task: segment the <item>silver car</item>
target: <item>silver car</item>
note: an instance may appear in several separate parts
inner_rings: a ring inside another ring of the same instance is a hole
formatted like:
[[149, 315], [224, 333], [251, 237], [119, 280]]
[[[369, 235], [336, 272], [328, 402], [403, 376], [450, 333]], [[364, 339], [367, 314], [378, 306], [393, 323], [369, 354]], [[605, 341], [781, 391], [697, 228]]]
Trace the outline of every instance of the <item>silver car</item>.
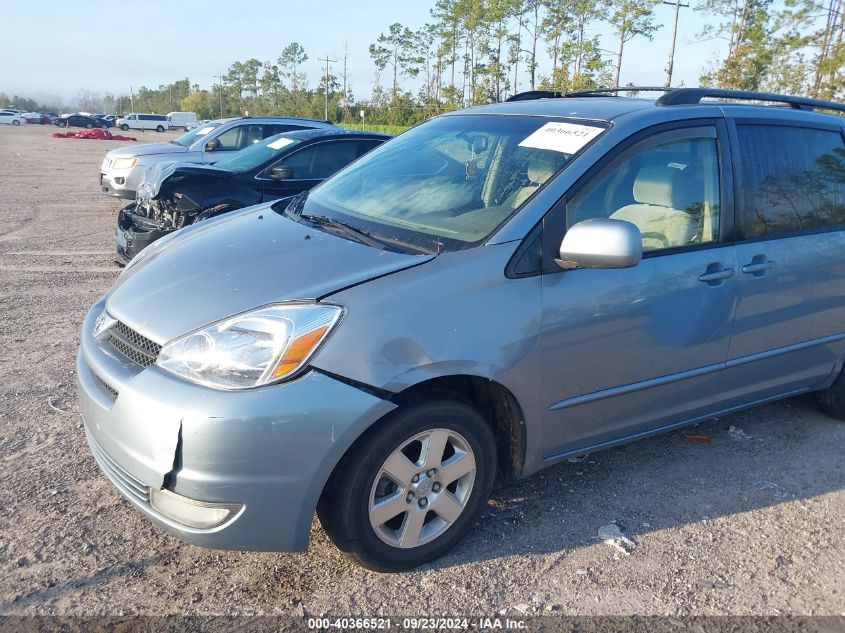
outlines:
[[[87, 439], [102, 471], [137, 508], [166, 530], [198, 546], [246, 550], [304, 551], [315, 510], [334, 543], [362, 564], [377, 570], [404, 570], [444, 554], [468, 531], [485, 506], [495, 478], [521, 478], [567, 458], [798, 393], [818, 392], [827, 412], [845, 418], [845, 386], [840, 371], [845, 353], [845, 152], [842, 118], [811, 111], [843, 106], [794, 97], [680, 88], [655, 100], [605, 96], [530, 98], [442, 115], [389, 141], [312, 190], [292, 199], [251, 207], [188, 228], [153, 244], [128, 265], [114, 288], [94, 305], [83, 324], [77, 371]], [[751, 99], [779, 102], [788, 108], [736, 103]]]
[[148, 168], [162, 162], [199, 163], [213, 163], [265, 138], [284, 132], [312, 128], [337, 128], [334, 124], [312, 119], [280, 116], [260, 116], [256, 117], [241, 117], [209, 121], [167, 143], [144, 143], [119, 148], [109, 151], [101, 164], [99, 182], [102, 192], [116, 197], [134, 200]]

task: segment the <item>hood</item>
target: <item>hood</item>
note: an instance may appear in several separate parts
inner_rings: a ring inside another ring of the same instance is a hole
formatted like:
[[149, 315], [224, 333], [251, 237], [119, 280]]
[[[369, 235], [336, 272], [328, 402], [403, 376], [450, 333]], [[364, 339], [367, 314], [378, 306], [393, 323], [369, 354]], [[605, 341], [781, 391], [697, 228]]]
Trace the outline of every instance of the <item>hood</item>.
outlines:
[[220, 319], [271, 303], [289, 300], [317, 299], [343, 288], [429, 261], [434, 255], [401, 254], [372, 248], [294, 221], [265, 204], [197, 224], [176, 232], [164, 239], [164, 245], [154, 244], [152, 254], [142, 253], [138, 262], [127, 269], [107, 299], [108, 314], [162, 344], [175, 337]]
[[136, 199], [151, 199], [158, 195], [164, 182], [172, 176], [174, 180], [182, 176], [190, 176], [193, 184], [200, 182], [208, 182], [228, 178], [234, 173], [227, 170], [218, 169], [208, 165], [199, 164], [181, 163], [174, 161], [163, 161], [154, 164], [147, 168], [143, 181], [137, 190]]
[[174, 154], [186, 152], [189, 148], [173, 143], [142, 143], [114, 149], [108, 152], [107, 157], [111, 158], [120, 157], [129, 157], [150, 155], [157, 154]]

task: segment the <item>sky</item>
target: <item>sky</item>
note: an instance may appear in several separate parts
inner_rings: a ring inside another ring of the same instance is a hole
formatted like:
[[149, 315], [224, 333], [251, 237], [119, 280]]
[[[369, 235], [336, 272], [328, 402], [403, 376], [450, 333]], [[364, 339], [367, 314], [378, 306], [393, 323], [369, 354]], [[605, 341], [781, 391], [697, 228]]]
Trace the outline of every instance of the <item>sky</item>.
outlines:
[[[42, 99], [57, 95], [65, 104], [73, 101], [82, 89], [101, 93], [124, 94], [143, 85], [152, 88], [186, 77], [206, 89], [235, 61], [251, 58], [275, 61], [286, 44], [298, 40], [310, 57], [304, 68], [313, 87], [323, 72], [319, 57], [339, 59], [346, 41], [350, 51], [350, 80], [355, 98], [369, 98], [375, 70], [367, 49], [394, 21], [414, 29], [429, 21], [434, 0], [316, 0], [304, 2], [254, 0], [241, 4], [216, 0], [145, 0], [140, 3], [84, 0], [51, 3], [10, 0], [4, 3], [0, 40], [0, 92]], [[657, 8], [658, 22], [663, 25], [651, 42], [640, 37], [626, 44], [620, 84], [662, 85], [674, 7], [664, 5]], [[711, 59], [723, 54], [724, 44], [717, 41], [696, 43], [702, 15], [689, 9], [681, 9], [673, 85], [697, 85], [700, 72]], [[617, 49], [609, 33], [597, 30], [603, 38], [603, 49]], [[538, 77], [551, 71], [551, 62], [543, 52]], [[518, 88], [529, 89], [527, 76]], [[390, 81], [385, 71], [382, 85]], [[415, 89], [418, 82], [410, 81], [408, 86]]]

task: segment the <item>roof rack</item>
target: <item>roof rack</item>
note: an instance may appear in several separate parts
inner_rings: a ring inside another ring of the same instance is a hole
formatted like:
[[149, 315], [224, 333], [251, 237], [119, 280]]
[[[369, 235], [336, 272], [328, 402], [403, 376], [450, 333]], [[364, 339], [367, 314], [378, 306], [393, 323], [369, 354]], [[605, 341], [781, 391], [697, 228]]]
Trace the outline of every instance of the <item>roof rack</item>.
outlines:
[[710, 88], [678, 88], [666, 93], [656, 100], [656, 106], [699, 104], [703, 98], [711, 98], [741, 100], [764, 101], [788, 105], [791, 109], [806, 110], [825, 109], [840, 112], [845, 112], [845, 104], [805, 97], [783, 95], [770, 93]]
[[616, 87], [602, 88], [566, 93], [565, 96], [574, 98], [592, 96], [605, 96], [608, 94], [616, 94], [622, 92], [667, 92], [675, 89], [673, 88], [649, 86], [618, 86]]
[[619, 87], [611, 87], [564, 93], [559, 91], [535, 90], [527, 91], [515, 94], [506, 99], [507, 102], [531, 100], [550, 98], [559, 98], [598, 97], [611, 95], [615, 95], [620, 92], [665, 92], [675, 90], [673, 88], [648, 86], [623, 86]]
[[506, 99], [506, 102], [510, 102], [532, 100], [547, 98], [560, 98], [565, 96], [564, 93], [556, 91], [534, 90], [514, 94]]

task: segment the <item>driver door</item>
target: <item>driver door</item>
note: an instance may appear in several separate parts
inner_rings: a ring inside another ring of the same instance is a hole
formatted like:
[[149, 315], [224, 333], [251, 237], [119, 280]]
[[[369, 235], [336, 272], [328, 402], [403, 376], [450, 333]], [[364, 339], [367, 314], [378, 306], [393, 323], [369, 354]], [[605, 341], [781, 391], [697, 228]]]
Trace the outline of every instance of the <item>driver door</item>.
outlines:
[[551, 211], [544, 226], [546, 252], [557, 252], [566, 228], [589, 218], [613, 218], [637, 224], [643, 239], [643, 260], [629, 269], [552, 269], [543, 275], [542, 386], [545, 401], [544, 440], [547, 460], [628, 438], [719, 410], [725, 363], [733, 325], [737, 263], [736, 247], [724, 241], [729, 229], [732, 206], [728, 150], [718, 122], [655, 133], [634, 142], [588, 174], [586, 183]]

